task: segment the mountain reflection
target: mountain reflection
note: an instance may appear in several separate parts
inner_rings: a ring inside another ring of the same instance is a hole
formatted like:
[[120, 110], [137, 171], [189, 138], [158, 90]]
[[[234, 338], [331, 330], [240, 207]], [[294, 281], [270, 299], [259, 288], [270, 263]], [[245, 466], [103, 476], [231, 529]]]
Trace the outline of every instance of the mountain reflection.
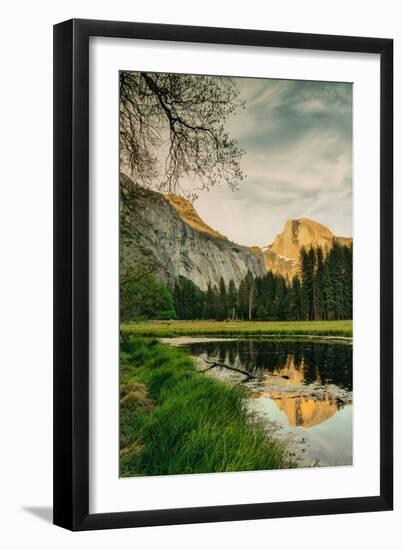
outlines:
[[262, 393], [263, 396], [267, 396], [275, 400], [277, 407], [286, 414], [289, 426], [298, 427], [310, 428], [323, 422], [329, 419], [339, 410], [335, 399], [331, 398], [315, 399], [305, 397], [289, 396], [273, 392]]
[[327, 343], [302, 341], [296, 342], [265, 340], [248, 340], [228, 340], [187, 344], [187, 348], [193, 356], [202, 356], [208, 359], [216, 359], [221, 362], [236, 366], [263, 378], [267, 372], [289, 377], [297, 383], [311, 384], [316, 382], [323, 384], [334, 384], [347, 391], [352, 391], [352, 345], [331, 342]]
[[[214, 360], [246, 370], [255, 376], [251, 398], [267, 397], [273, 400], [279, 410], [286, 415], [289, 426], [310, 428], [329, 420], [344, 404], [351, 403], [351, 398], [345, 399], [346, 392], [352, 392], [352, 345], [337, 343], [275, 341], [274, 340], [227, 340], [210, 342], [192, 343], [187, 346], [192, 355], [209, 360]], [[344, 399], [339, 399], [342, 393]]]

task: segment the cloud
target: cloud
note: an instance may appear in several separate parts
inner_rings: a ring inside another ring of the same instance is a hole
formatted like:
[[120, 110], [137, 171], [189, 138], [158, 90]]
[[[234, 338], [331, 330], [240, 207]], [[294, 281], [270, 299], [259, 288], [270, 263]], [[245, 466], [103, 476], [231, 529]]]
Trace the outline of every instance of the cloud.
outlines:
[[302, 216], [310, 217], [328, 226], [337, 234], [352, 235], [352, 88], [350, 84], [321, 82], [253, 79], [236, 79], [247, 108], [233, 118], [228, 127], [231, 134], [247, 152], [243, 160], [243, 169], [247, 177], [238, 191], [234, 192], [225, 187], [217, 187], [209, 193], [199, 197], [195, 205], [202, 217], [210, 224], [233, 240], [248, 245], [258, 244], [262, 246], [269, 243], [282, 228], [286, 219]]
[[306, 100], [301, 106], [303, 112], [308, 113], [325, 113], [326, 111], [326, 107], [323, 102], [318, 99], [314, 98], [312, 99]]

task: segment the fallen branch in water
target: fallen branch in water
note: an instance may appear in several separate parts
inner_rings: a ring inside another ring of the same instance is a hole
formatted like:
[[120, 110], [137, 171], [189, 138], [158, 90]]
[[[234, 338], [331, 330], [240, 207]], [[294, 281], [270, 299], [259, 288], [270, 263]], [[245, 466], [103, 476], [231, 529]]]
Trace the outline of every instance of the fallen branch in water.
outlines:
[[237, 368], [232, 366], [227, 365], [224, 363], [219, 362], [215, 361], [209, 361], [206, 359], [204, 359], [205, 362], [210, 365], [209, 367], [199, 372], [206, 372], [210, 370], [215, 367], [221, 367], [241, 374], [246, 376], [248, 380], [249, 379], [253, 379], [255, 378], [253, 375], [246, 371]]

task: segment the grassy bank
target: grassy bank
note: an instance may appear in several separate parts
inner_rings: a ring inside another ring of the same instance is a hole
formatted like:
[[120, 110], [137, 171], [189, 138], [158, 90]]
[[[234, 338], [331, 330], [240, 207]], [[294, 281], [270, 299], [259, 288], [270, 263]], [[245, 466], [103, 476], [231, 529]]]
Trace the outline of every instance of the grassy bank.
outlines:
[[261, 335], [265, 334], [270, 335], [280, 334], [285, 335], [334, 335], [352, 337], [352, 320], [332, 321], [299, 321], [281, 322], [215, 321], [148, 321], [136, 323], [127, 323], [122, 325], [122, 331], [128, 334], [132, 334], [140, 336], [157, 337], [167, 337], [191, 335]]
[[120, 388], [120, 476], [177, 474], [275, 469], [291, 466], [283, 445], [267, 437], [262, 426], [252, 419], [244, 407], [245, 390], [241, 387], [229, 385], [198, 372], [190, 356], [181, 350], [161, 344], [154, 340], [131, 338], [121, 355]]

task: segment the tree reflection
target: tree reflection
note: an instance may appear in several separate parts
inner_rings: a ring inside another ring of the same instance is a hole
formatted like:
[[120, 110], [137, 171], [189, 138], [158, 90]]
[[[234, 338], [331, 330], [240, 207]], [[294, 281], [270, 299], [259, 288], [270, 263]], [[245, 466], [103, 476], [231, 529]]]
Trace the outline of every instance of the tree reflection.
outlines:
[[302, 383], [309, 384], [317, 381], [323, 384], [334, 384], [345, 390], [351, 391], [353, 386], [352, 371], [352, 346], [347, 344], [323, 342], [293, 342], [277, 340], [251, 339], [242, 339], [240, 340], [226, 340], [215, 342], [192, 343], [187, 345], [187, 349], [195, 356], [205, 355], [209, 359], [217, 359], [221, 362], [240, 367], [256, 375], [264, 376], [265, 372], [275, 373], [280, 371], [292, 362], [294, 369], [301, 372]]

